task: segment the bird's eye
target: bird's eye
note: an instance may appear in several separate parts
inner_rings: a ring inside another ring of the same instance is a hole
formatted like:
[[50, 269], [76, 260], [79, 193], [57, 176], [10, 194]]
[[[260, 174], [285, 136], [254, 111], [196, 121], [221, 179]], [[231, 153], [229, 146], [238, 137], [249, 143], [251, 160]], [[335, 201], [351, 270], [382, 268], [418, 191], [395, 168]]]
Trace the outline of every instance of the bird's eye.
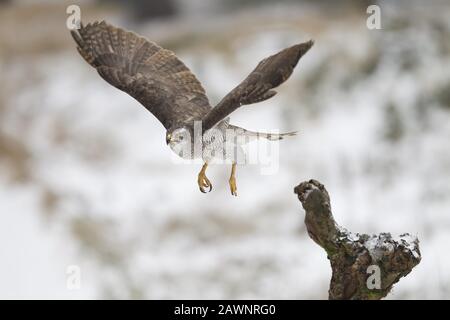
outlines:
[[184, 136], [180, 136], [180, 138], [178, 139], [183, 140], [184, 138]]

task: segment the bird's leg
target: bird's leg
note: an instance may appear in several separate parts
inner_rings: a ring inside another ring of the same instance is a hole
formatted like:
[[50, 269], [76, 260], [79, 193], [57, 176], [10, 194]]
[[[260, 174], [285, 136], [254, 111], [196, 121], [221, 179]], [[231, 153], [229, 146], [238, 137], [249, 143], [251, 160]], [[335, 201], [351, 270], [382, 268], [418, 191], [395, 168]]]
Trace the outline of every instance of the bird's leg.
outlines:
[[233, 162], [232, 165], [231, 174], [229, 179], [229, 183], [231, 192], [232, 195], [237, 196], [237, 190], [235, 174], [236, 172], [236, 162]]
[[[206, 176], [206, 171], [208, 164], [209, 163], [205, 162], [201, 170], [198, 175], [198, 185], [201, 192], [204, 193], [210, 192], [212, 189], [212, 185], [208, 178]], [[209, 190], [207, 191], [203, 188], [209, 188]]]

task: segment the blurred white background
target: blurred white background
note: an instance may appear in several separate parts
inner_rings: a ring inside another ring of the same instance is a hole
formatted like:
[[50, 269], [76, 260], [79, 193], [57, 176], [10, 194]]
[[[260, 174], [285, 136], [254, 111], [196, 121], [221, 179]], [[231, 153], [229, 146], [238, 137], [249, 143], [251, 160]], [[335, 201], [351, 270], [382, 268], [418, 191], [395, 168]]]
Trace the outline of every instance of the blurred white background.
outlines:
[[[292, 189], [299, 183], [312, 177], [323, 183], [329, 191], [336, 221], [354, 232], [399, 234], [406, 232], [419, 236], [423, 261], [394, 287], [390, 299], [450, 298], [450, 259], [447, 253], [450, 240], [450, 15], [450, 3], [442, 1], [344, 1], [337, 5], [330, 1], [164, 1], [0, 1], [0, 6], [0, 298], [185, 298], [326, 299], [331, 270], [325, 252], [309, 239], [303, 223], [304, 213]], [[314, 39], [316, 44], [301, 60], [292, 77], [278, 89], [279, 95], [261, 104], [244, 107], [232, 114], [231, 122], [249, 129], [300, 131], [300, 135], [280, 142], [280, 167], [275, 175], [261, 175], [257, 164], [237, 169], [238, 198], [230, 196], [228, 186], [229, 166], [213, 166], [207, 171], [215, 190], [206, 195], [199, 192], [196, 181], [199, 165], [175, 165], [165, 141], [165, 130], [153, 116], [130, 97], [107, 84], [80, 57], [66, 27], [66, 6], [79, 4], [84, 22], [103, 20], [137, 32], [177, 53], [201, 80], [214, 105], [255, 67], [259, 60], [293, 44]], [[366, 7], [375, 2], [381, 7], [382, 30], [368, 30]], [[73, 264], [81, 268], [81, 288], [68, 290], [66, 269]]]

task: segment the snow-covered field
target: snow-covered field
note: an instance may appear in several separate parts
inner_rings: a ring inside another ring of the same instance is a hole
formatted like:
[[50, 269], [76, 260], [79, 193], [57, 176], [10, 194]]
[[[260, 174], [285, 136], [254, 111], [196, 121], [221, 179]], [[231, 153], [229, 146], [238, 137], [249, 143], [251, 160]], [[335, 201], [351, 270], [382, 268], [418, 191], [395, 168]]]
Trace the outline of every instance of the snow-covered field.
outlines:
[[[176, 51], [203, 83], [214, 104], [248, 74], [261, 59], [293, 43], [314, 39], [316, 44], [300, 62], [292, 77], [279, 89], [276, 97], [258, 105], [244, 107], [232, 114], [231, 122], [249, 129], [301, 131], [297, 137], [280, 141], [278, 172], [263, 176], [258, 165], [237, 168], [238, 198], [230, 196], [228, 188], [229, 166], [212, 166], [207, 173], [215, 188], [208, 194], [199, 193], [196, 180], [200, 165], [175, 164], [165, 142], [165, 131], [155, 118], [135, 101], [107, 84], [78, 56], [64, 26], [65, 10], [49, 19], [62, 24], [55, 34], [61, 37], [59, 48], [52, 45], [30, 52], [20, 39], [10, 40], [0, 32], [0, 41], [22, 47], [19, 54], [0, 46], [0, 246], [0, 298], [185, 298], [326, 299], [331, 270], [325, 252], [309, 239], [303, 223], [304, 213], [292, 189], [300, 182], [314, 177], [329, 190], [336, 220], [351, 231], [368, 233], [391, 232], [395, 234], [410, 232], [420, 238], [422, 262], [395, 286], [390, 298], [450, 298], [450, 259], [447, 254], [450, 238], [450, 44], [450, 5], [441, 5], [411, 12], [382, 6], [383, 30], [367, 30], [365, 12], [325, 13], [310, 5], [269, 8], [206, 19], [201, 27], [191, 18], [133, 26], [116, 12], [109, 20], [139, 31]], [[70, 291], [68, 267], [76, 265], [81, 271], [81, 288]], [[108, 12], [99, 10], [88, 17], [103, 19]], [[15, 22], [2, 18], [3, 24]]]

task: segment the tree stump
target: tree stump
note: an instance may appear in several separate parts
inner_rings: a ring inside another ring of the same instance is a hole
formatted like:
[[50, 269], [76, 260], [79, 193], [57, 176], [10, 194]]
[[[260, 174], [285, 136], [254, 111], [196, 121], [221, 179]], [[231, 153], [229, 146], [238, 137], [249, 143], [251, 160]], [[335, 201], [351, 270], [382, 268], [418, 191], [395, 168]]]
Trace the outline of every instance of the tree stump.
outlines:
[[332, 214], [329, 195], [324, 186], [315, 180], [300, 183], [294, 190], [306, 211], [305, 222], [309, 237], [326, 251], [331, 264], [332, 274], [329, 291], [329, 299], [349, 299], [374, 300], [383, 298], [389, 293], [395, 283], [408, 274], [421, 260], [418, 238], [406, 233], [394, 238], [390, 233], [381, 233], [377, 235], [372, 235], [353, 233], [337, 225]]

